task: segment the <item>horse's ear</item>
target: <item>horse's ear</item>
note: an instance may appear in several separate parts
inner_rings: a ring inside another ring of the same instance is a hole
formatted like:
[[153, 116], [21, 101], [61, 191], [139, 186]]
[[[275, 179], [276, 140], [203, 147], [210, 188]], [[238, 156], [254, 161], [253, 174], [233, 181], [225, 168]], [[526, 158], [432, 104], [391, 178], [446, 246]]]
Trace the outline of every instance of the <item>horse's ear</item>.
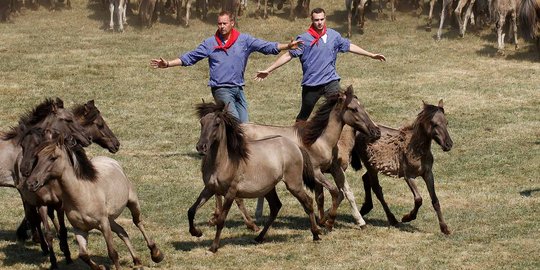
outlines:
[[440, 108], [444, 108], [443, 99], [440, 99], [438, 105]]
[[48, 128], [44, 130], [44, 136], [45, 140], [47, 140], [51, 141], [53, 138], [53, 131], [50, 129]]
[[63, 100], [57, 97], [55, 103], [58, 108], [64, 108], [64, 104]]
[[349, 85], [346, 90], [346, 94], [349, 95], [354, 95], [354, 90], [352, 85]]
[[85, 104], [88, 105], [90, 107], [95, 107], [95, 103], [94, 100], [90, 100]]

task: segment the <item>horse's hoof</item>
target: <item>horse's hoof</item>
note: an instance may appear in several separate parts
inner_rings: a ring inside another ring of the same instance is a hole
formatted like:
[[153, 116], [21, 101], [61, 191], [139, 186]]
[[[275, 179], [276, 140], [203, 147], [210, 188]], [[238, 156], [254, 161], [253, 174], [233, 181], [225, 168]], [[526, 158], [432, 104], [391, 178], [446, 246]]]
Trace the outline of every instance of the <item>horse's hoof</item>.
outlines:
[[252, 225], [254, 226], [247, 226], [248, 228], [249, 229], [254, 232], [259, 232], [260, 230], [260, 228], [256, 225]]
[[190, 234], [193, 236], [197, 237], [201, 237], [203, 234], [201, 230], [199, 229], [192, 229], [194, 230], [190, 230]]
[[265, 241], [264, 237], [261, 237], [259, 236], [255, 238], [254, 241], [259, 244], [263, 243]]
[[426, 26], [425, 31], [427, 32], [431, 32], [432, 29], [431, 26]]
[[217, 252], [218, 248], [217, 246], [212, 245], [209, 249], [210, 252], [215, 253]]
[[101, 270], [109, 270], [109, 267], [108, 267], [104, 265], [100, 265], [97, 267]]
[[367, 224], [363, 224], [365, 225], [361, 225], [358, 227], [362, 230], [366, 230], [367, 228]]
[[152, 250], [151, 254], [151, 258], [153, 262], [157, 263], [161, 262], [164, 258], [164, 254], [160, 251], [160, 249], [156, 247], [156, 248]]
[[313, 241], [320, 241], [321, 239], [318, 234], [314, 234], [313, 237]]
[[441, 232], [446, 235], [450, 235], [451, 233], [447, 226], [448, 225], [442, 224], [444, 225], [440, 225]]
[[73, 259], [72, 261], [71, 257], [66, 257], [65, 260], [66, 260], [66, 264], [72, 264], [73, 263]]
[[412, 217], [411, 215], [407, 214], [403, 216], [401, 221], [404, 222], [409, 222], [415, 219], [417, 217]]

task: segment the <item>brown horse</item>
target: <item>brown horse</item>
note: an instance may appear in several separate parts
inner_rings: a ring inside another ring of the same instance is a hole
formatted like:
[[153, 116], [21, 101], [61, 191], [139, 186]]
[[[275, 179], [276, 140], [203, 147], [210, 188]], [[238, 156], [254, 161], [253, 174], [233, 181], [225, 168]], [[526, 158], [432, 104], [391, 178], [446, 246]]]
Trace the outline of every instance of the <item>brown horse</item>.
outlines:
[[[349, 186], [336, 155], [338, 141], [345, 125], [349, 125], [368, 138], [377, 138], [381, 135], [379, 130], [354, 94], [353, 87], [349, 86], [347, 90], [329, 98], [324, 102], [311, 119], [304, 123], [300, 123], [294, 126], [272, 126], [249, 123], [242, 125], [247, 137], [253, 139], [258, 139], [273, 135], [278, 135], [286, 137], [307, 150], [314, 168], [316, 180], [329, 190], [332, 197], [332, 207], [328, 212], [328, 218], [324, 211], [324, 200], [322, 190], [319, 186], [316, 190], [316, 196], [321, 224], [327, 218], [326, 227], [332, 229], [339, 205], [343, 198], [343, 193], [350, 203], [353, 216], [357, 224], [362, 227], [366, 224], [356, 206], [354, 195]], [[328, 181], [322, 172], [331, 172], [337, 187]]]
[[540, 59], [540, 0], [522, 0], [521, 5], [519, 9], [519, 25], [521, 32], [526, 38], [530, 38], [536, 41], [536, 45], [538, 53]]
[[[196, 201], [190, 208], [188, 212], [189, 228], [191, 235], [199, 237], [203, 234], [194, 224], [195, 211], [215, 194], [226, 197], [223, 208], [217, 219], [216, 224], [217, 228], [215, 238], [210, 248], [211, 252], [216, 252], [219, 247], [220, 236], [223, 228], [225, 219], [235, 198], [258, 198], [264, 196], [268, 202], [270, 209], [270, 216], [260, 234], [254, 239], [258, 242], [262, 242], [267, 231], [275, 219], [282, 205], [277, 195], [275, 187], [280, 181], [284, 182], [287, 188], [301, 203], [310, 220], [313, 240], [319, 240], [320, 228], [317, 226], [313, 209], [312, 200], [305, 191], [303, 185], [313, 188], [315, 184], [313, 172], [308, 154], [299, 147], [295, 143], [284, 137], [276, 136], [254, 141], [247, 141], [237, 119], [230, 114], [224, 104], [203, 103], [198, 105], [198, 112], [201, 119], [201, 133], [197, 146], [198, 152], [204, 155], [202, 162], [202, 173], [205, 186]], [[209, 108], [214, 112], [208, 113]]]
[[[35, 215], [35, 210], [31, 207], [39, 209], [40, 219], [33, 217], [33, 229], [38, 229], [40, 221], [44, 224], [45, 234], [45, 240], [47, 241], [52, 268], [56, 268], [56, 259], [53, 251], [51, 230], [47, 221], [47, 212], [52, 220], [59, 235], [61, 249], [66, 257], [67, 263], [71, 262], [69, 247], [67, 243], [67, 232], [64, 221], [64, 216], [57, 183], [53, 183], [35, 193], [29, 192], [25, 189], [19, 186], [19, 190], [23, 196], [23, 200], [32, 215]], [[80, 136], [91, 137], [92, 141], [114, 153], [118, 151], [120, 145], [116, 137], [109, 128], [95, 105], [93, 99], [84, 104], [75, 106], [72, 117], [66, 111], [66, 121], [60, 123], [56, 126], [52, 124], [45, 128], [74, 136]], [[29, 176], [35, 161], [35, 147], [44, 140], [43, 127], [38, 128], [32, 127], [24, 131], [18, 143], [22, 148], [22, 158], [20, 162], [20, 171], [23, 177], [21, 182], [24, 182], [24, 178]], [[28, 223], [24, 219], [17, 231], [20, 232], [25, 231], [24, 225]], [[62, 124], [71, 123], [75, 128], [69, 129], [67, 125], [63, 126]], [[58, 217], [58, 222], [54, 217], [54, 213], [52, 209], [56, 210]], [[48, 212], [47, 206], [52, 207]], [[22, 124], [18, 126], [23, 130]]]
[[493, 12], [494, 19], [496, 23], [498, 50], [497, 54], [504, 55], [504, 45], [505, 35], [503, 27], [504, 27], [507, 17], [510, 16], [510, 22], [509, 31], [510, 37], [513, 37], [514, 45], [516, 50], [518, 49], [517, 28], [517, 14], [520, 4], [520, 0], [492, 0], [491, 5], [491, 9]]
[[448, 132], [447, 127], [448, 122], [445, 116], [442, 99], [437, 106], [425, 104], [415, 121], [410, 125], [397, 129], [381, 126], [381, 138], [374, 141], [367, 140], [363, 135], [357, 136], [352, 155], [353, 160], [352, 164], [354, 169], [360, 169], [360, 159], [368, 171], [362, 176], [365, 192], [365, 201], [361, 209], [362, 216], [366, 214], [373, 208], [371, 193], [372, 189], [381, 203], [391, 225], [397, 225], [398, 222], [390, 210], [384, 199], [377, 175], [378, 172], [395, 177], [403, 177], [414, 195], [414, 210], [402, 217], [402, 222], [408, 222], [414, 220], [422, 203], [422, 199], [413, 180], [420, 175], [427, 185], [433, 207], [437, 214], [441, 231], [445, 234], [451, 234], [442, 215], [440, 204], [435, 192], [434, 179], [432, 168], [434, 160], [431, 151], [431, 141], [433, 140], [440, 145], [443, 151], [450, 151], [453, 146], [453, 142]]
[[154, 262], [159, 262], [163, 259], [163, 255], [154, 242], [146, 233], [142, 222], [138, 197], [131, 183], [124, 173], [119, 163], [113, 159], [101, 156], [88, 160], [83, 148], [72, 140], [71, 136], [61, 135], [51, 136], [52, 140], [47, 140], [37, 147], [37, 162], [31, 174], [26, 180], [26, 186], [30, 191], [37, 192], [44, 186], [50, 185], [52, 180], [58, 182], [62, 204], [69, 221], [74, 228], [77, 241], [79, 245], [79, 257], [93, 269], [103, 269], [90, 259], [87, 249], [88, 232], [93, 229], [99, 229], [104, 236], [107, 246], [109, 256], [116, 268], [120, 270], [119, 257], [114, 247], [112, 232], [116, 233], [125, 243], [132, 256], [135, 268], [142, 269], [142, 262], [136, 255], [128, 235], [124, 228], [114, 221], [123, 211], [126, 206], [130, 210], [134, 223], [140, 230], [151, 252], [151, 257]]

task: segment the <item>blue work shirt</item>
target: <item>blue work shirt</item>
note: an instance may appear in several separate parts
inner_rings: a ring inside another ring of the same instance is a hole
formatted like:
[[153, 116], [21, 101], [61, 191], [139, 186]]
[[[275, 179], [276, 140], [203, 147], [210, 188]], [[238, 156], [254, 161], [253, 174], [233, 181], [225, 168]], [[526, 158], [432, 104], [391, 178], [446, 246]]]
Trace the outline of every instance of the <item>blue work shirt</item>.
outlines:
[[328, 83], [328, 82], [340, 79], [336, 71], [336, 61], [338, 52], [344, 53], [350, 51], [350, 39], [342, 38], [340, 34], [333, 29], [327, 28], [326, 36], [326, 44], [321, 37], [318, 42], [312, 46], [309, 46], [314, 39], [312, 35], [307, 32], [302, 34], [297, 37], [297, 40], [302, 40], [303, 42], [298, 49], [292, 50], [289, 51], [290, 55], [295, 58], [299, 57], [302, 67], [303, 73], [302, 86], [316, 86]]
[[194, 50], [186, 53], [179, 57], [182, 62], [183, 66], [190, 66], [205, 58], [208, 58], [209, 68], [209, 78], [208, 86], [213, 87], [224, 87], [245, 86], [244, 75], [249, 55], [253, 52], [259, 52], [265, 54], [271, 54], [278, 55], [279, 51], [277, 42], [270, 42], [252, 37], [250, 35], [241, 33], [235, 43], [226, 51], [219, 49], [215, 49], [218, 44], [214, 36], [206, 39]]

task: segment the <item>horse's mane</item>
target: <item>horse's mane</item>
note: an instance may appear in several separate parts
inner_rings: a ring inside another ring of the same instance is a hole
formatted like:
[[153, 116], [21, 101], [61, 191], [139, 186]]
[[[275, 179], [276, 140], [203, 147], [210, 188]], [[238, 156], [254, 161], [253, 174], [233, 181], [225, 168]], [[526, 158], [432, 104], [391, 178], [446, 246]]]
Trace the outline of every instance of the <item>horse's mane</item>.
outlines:
[[61, 147], [66, 153], [78, 179], [82, 180], [93, 181], [97, 180], [97, 171], [87, 156], [83, 147], [79, 145], [73, 137], [60, 134], [56, 140], [48, 141], [43, 142], [36, 148], [35, 153], [43, 152], [46, 156], [53, 154], [56, 147]]
[[416, 119], [413, 123], [402, 128], [400, 130], [404, 131], [407, 130], [415, 129], [417, 128], [424, 123], [428, 122], [433, 118], [436, 113], [440, 111], [444, 114], [444, 108], [437, 106], [429, 104], [425, 104], [423, 110], [418, 114]]
[[245, 160], [249, 158], [249, 151], [243, 129], [241, 128], [240, 123], [233, 115], [231, 115], [225, 107], [225, 103], [218, 101], [215, 103], [201, 103], [195, 106], [199, 119], [210, 113], [213, 113], [224, 122], [227, 141], [227, 147], [230, 159], [236, 164], [241, 160]]
[[19, 124], [16, 126], [10, 127], [10, 130], [6, 132], [1, 132], [0, 137], [3, 140], [7, 140], [12, 139], [16, 137], [20, 134], [21, 130], [21, 126], [33, 126], [43, 121], [46, 117], [50, 115], [53, 109], [53, 106], [57, 105], [63, 108], [63, 102], [59, 104], [60, 98], [55, 102], [50, 98], [46, 98], [43, 102], [39, 104], [34, 108], [21, 116], [19, 120]]
[[[300, 121], [295, 124], [295, 128], [297, 129], [300, 138], [305, 146], [309, 146], [313, 144], [319, 138], [326, 128], [328, 124], [330, 113], [337, 103], [339, 99], [339, 92], [326, 98], [325, 102], [321, 105], [312, 118], [307, 121]], [[345, 105], [349, 104], [354, 97], [351, 86], [349, 86], [345, 92], [346, 98], [344, 102]]]
[[[79, 119], [83, 119], [82, 127], [90, 124], [100, 115], [100, 111], [94, 106], [85, 106], [88, 104], [79, 104], [81, 105], [76, 105], [72, 110], [73, 113], [75, 117]], [[88, 107], [90, 110], [87, 111]]]

